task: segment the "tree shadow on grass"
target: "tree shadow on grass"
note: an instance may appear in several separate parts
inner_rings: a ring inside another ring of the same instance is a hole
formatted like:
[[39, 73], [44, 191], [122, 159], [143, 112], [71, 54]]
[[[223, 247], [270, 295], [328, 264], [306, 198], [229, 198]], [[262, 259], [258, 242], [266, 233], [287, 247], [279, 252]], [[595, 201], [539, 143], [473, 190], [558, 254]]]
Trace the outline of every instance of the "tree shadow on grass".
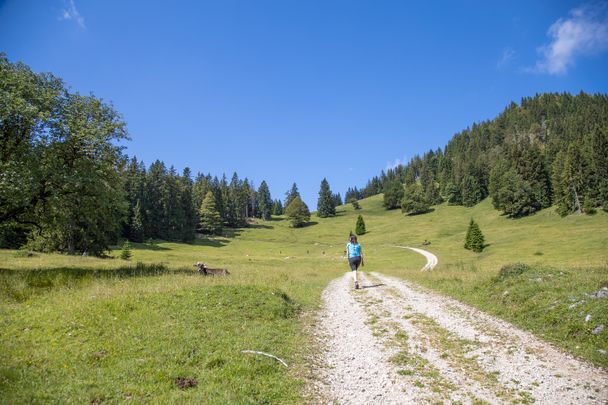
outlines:
[[195, 239], [195, 240], [192, 244], [196, 246], [217, 247], [222, 247], [226, 245], [231, 242], [229, 240], [221, 239], [216, 239], [205, 237], [200, 237]]
[[155, 243], [132, 243], [132, 248], [139, 250], [161, 251], [166, 251], [171, 249], [167, 247], [159, 246]]
[[249, 223], [248, 228], [257, 229], [274, 229], [274, 226], [254, 223], [255, 224], [250, 224]]
[[422, 215], [436, 211], [435, 210], [435, 208], [429, 208], [429, 209], [422, 211], [411, 213], [407, 214], [407, 216], [413, 216]]
[[315, 221], [310, 221], [306, 223], [300, 227], [298, 228], [304, 228], [316, 225], [319, 223]]
[[287, 218], [283, 217], [272, 216], [271, 218], [267, 220], [267, 222], [282, 221], [283, 221]]
[[37, 295], [62, 287], [74, 288], [83, 286], [97, 279], [118, 279], [134, 277], [156, 276], [166, 274], [179, 274], [198, 275], [197, 270], [186, 268], [170, 269], [162, 263], [153, 263], [147, 264], [139, 262], [133, 265], [122, 266], [114, 269], [74, 268], [62, 267], [56, 268], [23, 270], [5, 269], [0, 269], [0, 296], [19, 302], [25, 301], [33, 295]]

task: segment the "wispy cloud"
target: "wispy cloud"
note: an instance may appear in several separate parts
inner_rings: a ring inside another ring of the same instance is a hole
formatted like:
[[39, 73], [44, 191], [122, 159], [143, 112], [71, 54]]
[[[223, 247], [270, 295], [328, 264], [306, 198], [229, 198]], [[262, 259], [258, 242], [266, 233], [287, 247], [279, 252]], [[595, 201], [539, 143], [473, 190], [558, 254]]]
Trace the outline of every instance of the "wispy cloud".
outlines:
[[84, 18], [79, 12], [76, 7], [74, 0], [66, 0], [66, 8], [62, 9], [61, 12], [60, 20], [67, 20], [74, 21], [80, 28], [84, 29], [86, 28]]
[[397, 158], [393, 161], [389, 161], [386, 163], [385, 170], [386, 171], [393, 169], [394, 169], [398, 166], [403, 164], [403, 162], [401, 159]]
[[499, 70], [507, 66], [515, 59], [516, 55], [515, 51], [511, 48], [504, 48], [501, 56], [498, 61], [497, 60], [496, 66]]
[[552, 41], [538, 50], [542, 57], [530, 71], [555, 75], [565, 74], [571, 66], [575, 64], [575, 60], [578, 56], [595, 54], [608, 50], [608, 3], [604, 2], [588, 4], [570, 11], [568, 18], [561, 18], [550, 26], [548, 33]]

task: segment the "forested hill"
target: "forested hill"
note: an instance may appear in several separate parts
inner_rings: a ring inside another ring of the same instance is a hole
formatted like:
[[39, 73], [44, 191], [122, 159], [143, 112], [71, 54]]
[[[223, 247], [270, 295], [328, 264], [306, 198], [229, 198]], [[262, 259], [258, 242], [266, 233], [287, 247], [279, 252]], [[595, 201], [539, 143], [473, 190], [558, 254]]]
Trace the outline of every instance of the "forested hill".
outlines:
[[[35, 73], [25, 64], [11, 62], [0, 52], [0, 248], [15, 248], [25, 246], [34, 250], [101, 255], [122, 237], [138, 242], [148, 238], [185, 241], [194, 240], [196, 231], [220, 234], [222, 226], [237, 227], [246, 225], [247, 217], [269, 218], [271, 214], [281, 214], [284, 209], [280, 200], [271, 200], [268, 185], [263, 180], [257, 190], [247, 178], [241, 179], [235, 172], [230, 180], [199, 174], [194, 181], [187, 167], [181, 175], [158, 159], [147, 168], [143, 162], [125, 155], [120, 145], [128, 136], [122, 116], [111, 105], [92, 95], [84, 96], [70, 91], [61, 79], [49, 73]], [[299, 194], [295, 183], [289, 195], [292, 199]]]
[[475, 124], [453, 136], [446, 146], [413, 158], [407, 165], [400, 165], [371, 179], [363, 189], [348, 189], [346, 200], [385, 193], [385, 207], [389, 209], [401, 207], [407, 213], [422, 213], [431, 205], [445, 201], [449, 204], [471, 206], [490, 196], [495, 207], [510, 217], [524, 216], [555, 204], [561, 216], [576, 212], [594, 213], [596, 207], [608, 208], [608, 96], [603, 94], [592, 95], [581, 92], [577, 95], [548, 93], [522, 99], [521, 104], [512, 103], [495, 119]]

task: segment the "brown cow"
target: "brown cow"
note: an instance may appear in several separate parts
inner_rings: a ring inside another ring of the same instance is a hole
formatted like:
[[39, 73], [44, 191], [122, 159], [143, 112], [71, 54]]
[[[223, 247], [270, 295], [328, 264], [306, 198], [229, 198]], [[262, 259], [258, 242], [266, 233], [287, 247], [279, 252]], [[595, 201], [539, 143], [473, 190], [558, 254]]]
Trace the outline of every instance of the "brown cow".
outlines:
[[225, 276], [230, 274], [230, 272], [226, 269], [217, 269], [207, 268], [206, 264], [202, 262], [197, 262], [194, 266], [198, 268], [198, 272], [203, 275], [207, 276], [208, 275], [218, 275]]

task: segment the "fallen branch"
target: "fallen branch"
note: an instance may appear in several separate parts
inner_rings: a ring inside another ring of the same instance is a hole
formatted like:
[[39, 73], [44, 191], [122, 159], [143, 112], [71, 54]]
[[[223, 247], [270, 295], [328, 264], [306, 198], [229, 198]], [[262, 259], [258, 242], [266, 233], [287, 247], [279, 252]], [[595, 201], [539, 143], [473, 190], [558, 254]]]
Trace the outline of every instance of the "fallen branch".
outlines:
[[288, 364], [283, 360], [276, 356], [264, 352], [249, 350], [242, 350], [241, 353], [247, 353], [261, 355], [277, 360], [279, 362], [287, 368], [288, 366]]

